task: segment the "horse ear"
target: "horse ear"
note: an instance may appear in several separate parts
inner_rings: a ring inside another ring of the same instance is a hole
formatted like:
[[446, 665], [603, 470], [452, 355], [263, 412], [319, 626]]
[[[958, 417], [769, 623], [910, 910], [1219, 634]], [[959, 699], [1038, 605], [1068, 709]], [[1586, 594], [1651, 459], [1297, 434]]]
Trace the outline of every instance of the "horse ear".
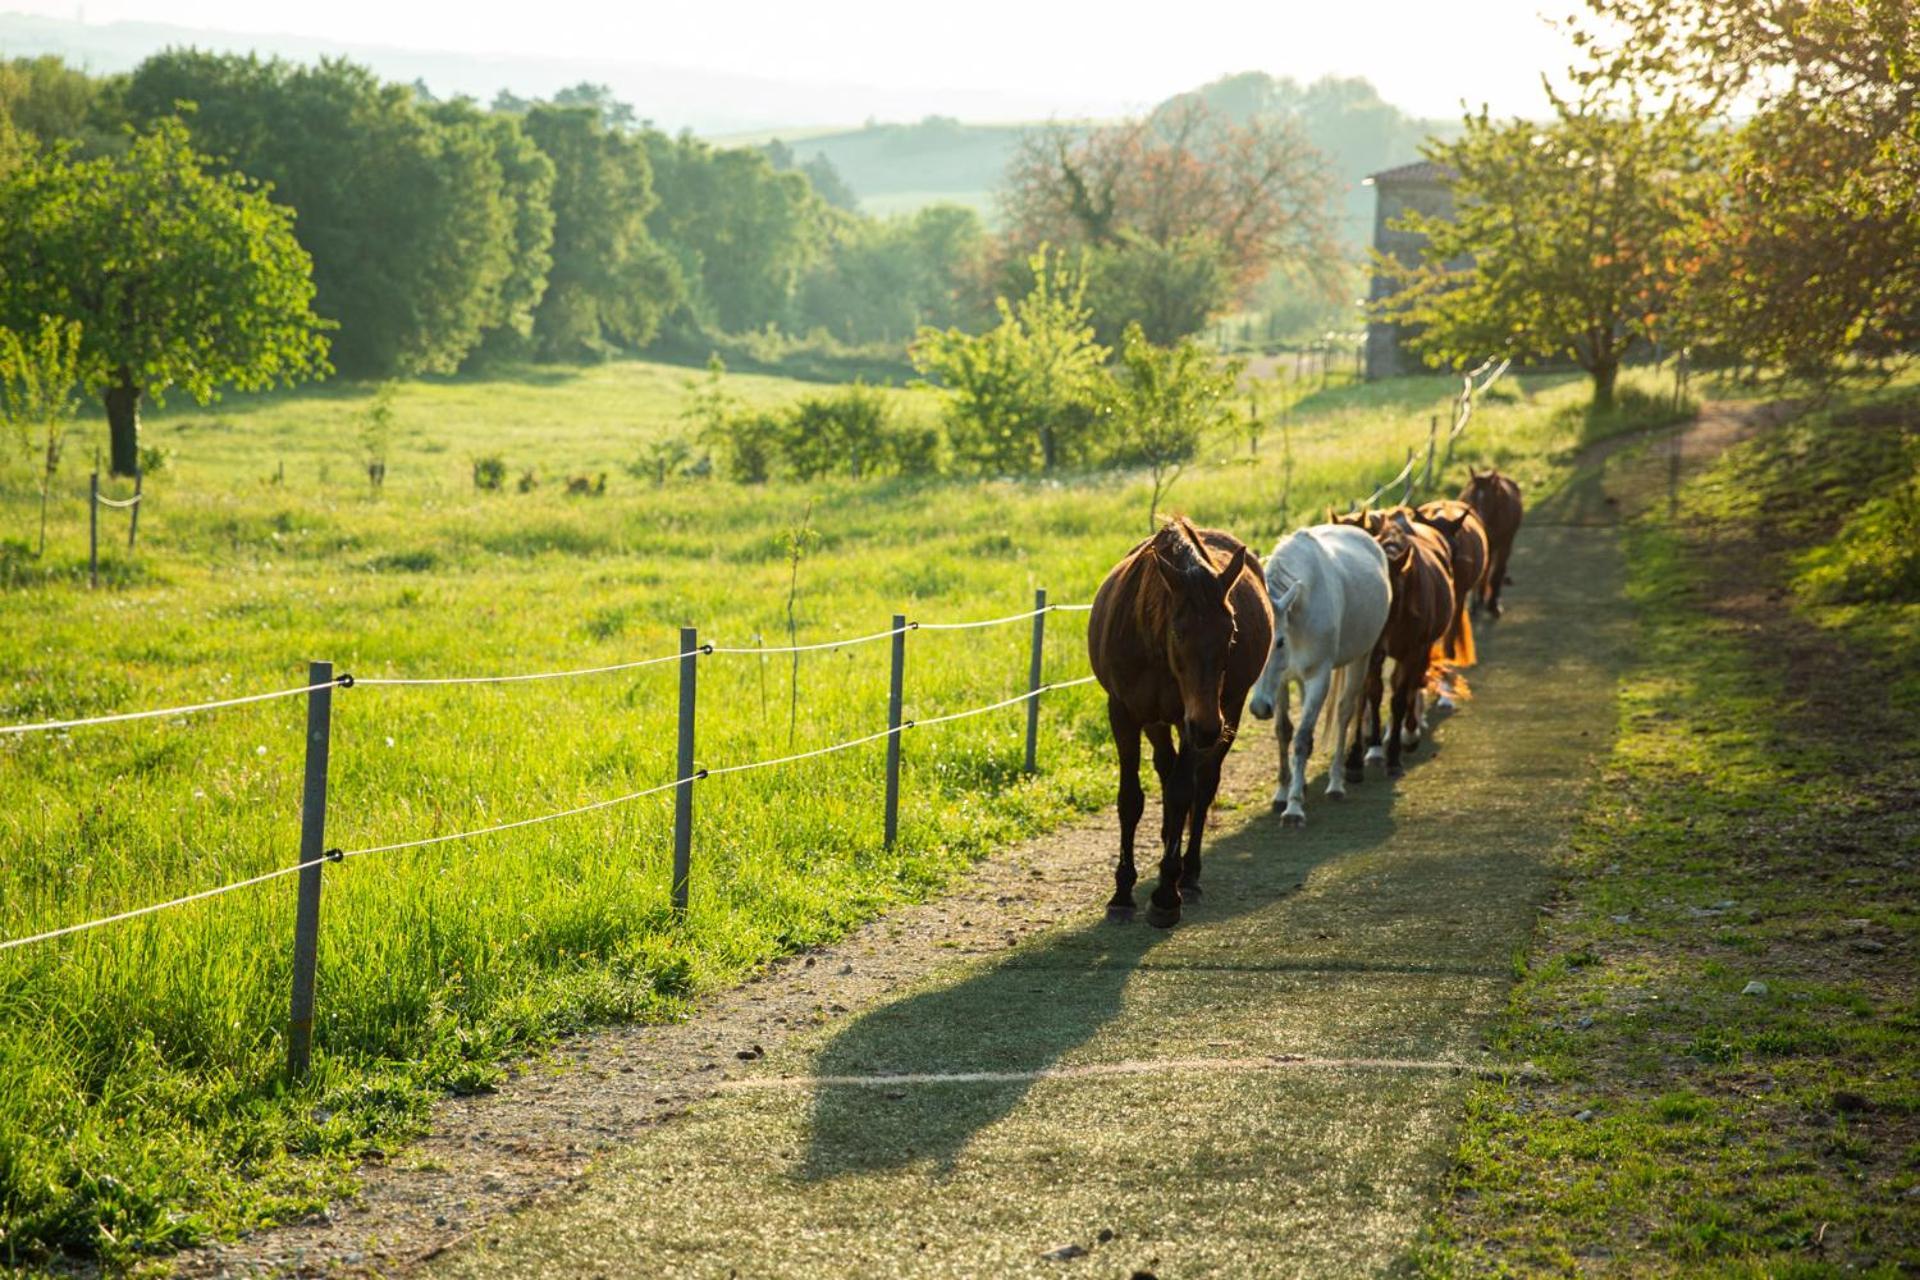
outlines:
[[1149, 556], [1159, 576], [1168, 589], [1178, 594], [1184, 590], [1184, 584], [1179, 570], [1170, 564], [1158, 554], [1150, 551]]
[[1242, 544], [1227, 565], [1215, 573], [1216, 582], [1223, 592], [1230, 591], [1244, 569], [1250, 566], [1250, 562], [1257, 567], [1257, 562], [1248, 548]]

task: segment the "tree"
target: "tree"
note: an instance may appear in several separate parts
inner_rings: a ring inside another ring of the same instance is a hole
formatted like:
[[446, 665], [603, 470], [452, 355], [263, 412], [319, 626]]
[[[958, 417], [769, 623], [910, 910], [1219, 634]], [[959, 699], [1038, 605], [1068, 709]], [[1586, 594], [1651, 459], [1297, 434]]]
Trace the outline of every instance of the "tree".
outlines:
[[1376, 267], [1402, 286], [1378, 305], [1380, 315], [1415, 329], [1410, 341], [1431, 363], [1456, 364], [1497, 352], [1520, 359], [1570, 357], [1592, 377], [1595, 408], [1610, 408], [1619, 366], [1636, 344], [1653, 341], [1668, 315], [1682, 230], [1701, 197], [1707, 150], [1694, 121], [1682, 111], [1647, 112], [1634, 100], [1613, 111], [1592, 97], [1578, 104], [1555, 97], [1556, 121], [1544, 126], [1527, 121], [1493, 122], [1484, 113], [1470, 119], [1460, 140], [1429, 148], [1428, 155], [1453, 171], [1454, 216], [1407, 215], [1402, 226], [1427, 238], [1421, 262], [1408, 268], [1376, 254]]
[[645, 135], [660, 200], [647, 221], [653, 235], [675, 257], [688, 287], [687, 302], [696, 321], [731, 333], [788, 324], [795, 291], [803, 272], [818, 258], [825, 244], [826, 209], [803, 174], [776, 170], [765, 153], [757, 149], [718, 149], [687, 134], [671, 138], [654, 130]]
[[640, 348], [653, 338], [662, 319], [684, 296], [680, 272], [648, 231], [647, 217], [655, 204], [652, 166], [642, 140], [606, 129], [596, 108], [536, 106], [524, 116], [524, 129], [554, 165], [552, 266], [546, 291], [534, 315], [534, 340], [542, 357], [569, 359], [604, 353], [612, 344]]
[[1591, 84], [1635, 86], [1673, 96], [1678, 107], [1734, 130], [1726, 188], [1698, 217], [1680, 305], [1691, 334], [1728, 353], [1797, 374], [1826, 377], [1842, 372], [1850, 355], [1881, 355], [1920, 344], [1920, 129], [1920, 15], [1909, 0], [1757, 0], [1733, 5], [1702, 0], [1587, 0], [1598, 22], [1575, 37], [1593, 56], [1580, 78]]
[[801, 330], [821, 329], [848, 343], [904, 342], [922, 326], [978, 328], [992, 313], [977, 296], [987, 238], [977, 213], [956, 205], [933, 205], [906, 216], [882, 220], [837, 214], [831, 221], [827, 254], [801, 281], [794, 310]]
[[46, 145], [72, 141], [87, 155], [114, 151], [124, 143], [107, 81], [94, 78], [51, 55], [0, 61], [0, 121], [7, 122], [0, 132], [15, 131]]
[[1110, 351], [1096, 341], [1085, 301], [1085, 270], [1073, 267], [1043, 244], [1029, 262], [1035, 285], [1018, 304], [996, 299], [999, 322], [985, 333], [971, 334], [955, 329], [922, 329], [910, 352], [917, 369], [938, 378], [949, 389], [948, 422], [955, 449], [974, 463], [996, 471], [1050, 470], [1067, 461], [1085, 459], [1094, 444], [1103, 408], [1102, 368]]
[[[1182, 298], [1162, 311], [1165, 316], [1209, 315], [1228, 299], [1241, 298], [1278, 265], [1331, 264], [1340, 260], [1333, 236], [1332, 189], [1325, 161], [1289, 120], [1270, 116], [1233, 121], [1196, 98], [1175, 99], [1144, 119], [1097, 127], [1055, 125], [1026, 133], [1016, 151], [1001, 198], [1013, 246], [1045, 242], [1087, 248], [1097, 255], [1135, 255], [1115, 274], [1134, 280], [1157, 271], [1165, 276], [1150, 290]], [[1203, 245], [1218, 267], [1198, 274], [1186, 270], [1187, 255]]]
[[209, 173], [207, 160], [193, 151], [183, 125], [165, 120], [133, 140], [125, 154], [74, 163], [57, 154], [30, 159], [0, 182], [0, 323], [18, 329], [46, 314], [82, 324], [81, 365], [87, 380], [104, 385], [114, 474], [133, 475], [138, 465], [138, 414], [143, 397], [179, 387], [204, 404], [226, 385], [250, 391], [328, 373], [322, 323], [313, 312], [312, 262], [292, 234], [292, 214], [240, 175]]
[[503, 292], [515, 273], [514, 212], [507, 197], [495, 139], [473, 118], [440, 123], [405, 85], [383, 83], [366, 68], [336, 58], [303, 67], [245, 56], [171, 49], [142, 63], [126, 85], [127, 109], [135, 121], [163, 120], [193, 103], [185, 118], [197, 147], [266, 184], [274, 200], [298, 210], [295, 232], [313, 260], [316, 312], [339, 323], [332, 356], [342, 371], [361, 377], [454, 371], [501, 313]]
[[482, 342], [491, 349], [518, 354], [532, 336], [535, 311], [547, 290], [551, 267], [555, 217], [552, 205], [555, 171], [553, 163], [511, 114], [481, 113], [468, 99], [458, 99], [434, 106], [431, 116], [444, 127], [474, 131], [489, 141], [501, 179], [500, 196], [508, 229], [508, 258], [506, 270], [488, 296], [491, 306], [483, 321]]
[[25, 338], [11, 329], [0, 327], [0, 420], [17, 436], [24, 450], [37, 454], [41, 469], [39, 535], [37, 555], [44, 555], [49, 491], [57, 471], [77, 406], [81, 385], [81, 327], [77, 322], [42, 316], [36, 333]]
[[1140, 325], [1132, 324], [1123, 335], [1119, 376], [1114, 393], [1115, 462], [1148, 467], [1152, 482], [1148, 531], [1154, 529], [1160, 500], [1189, 463], [1198, 455], [1207, 433], [1235, 423], [1234, 396], [1242, 366], [1240, 361], [1219, 362], [1191, 339], [1164, 348], [1148, 342]]

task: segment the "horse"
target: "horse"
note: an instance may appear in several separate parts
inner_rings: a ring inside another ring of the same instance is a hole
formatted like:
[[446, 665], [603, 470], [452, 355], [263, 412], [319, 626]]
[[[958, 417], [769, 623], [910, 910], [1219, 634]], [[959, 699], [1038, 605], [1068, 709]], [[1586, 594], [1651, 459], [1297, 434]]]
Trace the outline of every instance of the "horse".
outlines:
[[[1305, 774], [1323, 704], [1328, 708], [1334, 733], [1326, 795], [1331, 801], [1344, 797], [1346, 783], [1362, 781], [1363, 771], [1341, 768], [1350, 730], [1358, 737], [1357, 719], [1365, 689], [1368, 666], [1388, 616], [1391, 594], [1386, 559], [1378, 542], [1361, 529], [1339, 524], [1324, 524], [1299, 530], [1282, 538], [1266, 562], [1265, 580], [1275, 619], [1273, 649], [1247, 707], [1258, 720], [1275, 716], [1280, 758], [1279, 783], [1271, 803], [1287, 826], [1304, 826]], [[1302, 686], [1302, 710], [1297, 732], [1290, 716], [1290, 683]]]
[[1110, 571], [1096, 594], [1088, 621], [1090, 666], [1108, 696], [1108, 716], [1119, 759], [1120, 853], [1107, 918], [1120, 924], [1134, 918], [1134, 836], [1146, 802], [1139, 778], [1142, 732], [1150, 741], [1163, 795], [1162, 854], [1159, 879], [1147, 911], [1148, 924], [1164, 929], [1179, 922], [1183, 897], [1198, 898], [1203, 830], [1219, 784], [1222, 760], [1236, 736], [1246, 695], [1259, 675], [1272, 642], [1273, 618], [1255, 554], [1228, 533], [1197, 528], [1178, 516], [1133, 549]]
[[1458, 499], [1474, 508], [1486, 528], [1489, 545], [1488, 566], [1481, 585], [1479, 600], [1494, 619], [1501, 616], [1500, 596], [1503, 586], [1511, 582], [1506, 573], [1514, 541], [1523, 519], [1522, 492], [1517, 483], [1492, 468], [1484, 472], [1470, 467], [1470, 478]]
[[1489, 539], [1485, 526], [1472, 506], [1460, 500], [1437, 500], [1420, 505], [1414, 519], [1439, 531], [1448, 541], [1455, 596], [1454, 624], [1443, 643], [1441, 654], [1449, 664], [1460, 667], [1472, 666], [1477, 661], [1468, 606], [1475, 591], [1481, 588], [1490, 558]]
[[[1385, 516], [1379, 536], [1388, 564], [1393, 596], [1388, 618], [1369, 668], [1367, 699], [1374, 731], [1369, 756], [1379, 747], [1381, 730], [1379, 704], [1384, 692], [1383, 667], [1387, 657], [1394, 661], [1390, 720], [1385, 731], [1385, 764], [1390, 777], [1402, 776], [1402, 750], [1417, 747], [1420, 739], [1422, 697], [1432, 656], [1452, 628], [1455, 596], [1448, 543], [1436, 528], [1409, 519], [1405, 511], [1395, 511]], [[1357, 740], [1352, 753], [1359, 755]]]

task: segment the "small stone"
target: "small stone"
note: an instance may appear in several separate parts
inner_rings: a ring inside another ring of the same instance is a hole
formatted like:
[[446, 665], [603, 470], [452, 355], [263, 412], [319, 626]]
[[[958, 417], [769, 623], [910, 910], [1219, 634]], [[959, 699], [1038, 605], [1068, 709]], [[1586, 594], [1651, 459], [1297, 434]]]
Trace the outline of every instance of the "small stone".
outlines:
[[1056, 1261], [1065, 1261], [1084, 1256], [1089, 1252], [1085, 1247], [1076, 1243], [1061, 1246], [1041, 1254], [1043, 1260]]
[[1630, 924], [1632, 917], [1627, 914], [1618, 914], [1610, 916], [1610, 920], [1615, 924], [1624, 925]]
[[1578, 1122], [1590, 1122], [1596, 1118], [1596, 1114], [1594, 1110], [1590, 1109], [1585, 1109], [1577, 1113], [1574, 1118]]
[[844, 976], [853, 973], [855, 967], [849, 962], [843, 964], [839, 970], [839, 974]]
[[1765, 996], [1770, 992], [1767, 984], [1758, 980], [1751, 980], [1743, 988], [1741, 994], [1749, 996]]
[[1858, 952], [1870, 954], [1876, 954], [1884, 952], [1887, 948], [1885, 943], [1874, 939], [1859, 939], [1852, 942], [1852, 949]]
[[1103, 1244], [1107, 1243], [1115, 1238], [1115, 1234], [1113, 1230], [1109, 1228], [1102, 1228], [1097, 1235], [1097, 1241]]
[[1580, 1030], [1585, 1030], [1589, 1029], [1593, 1026], [1594, 1020], [1591, 1016], [1583, 1016], [1576, 1022], [1576, 1027]]
[[434, 1226], [445, 1228], [448, 1224], [448, 1219], [443, 1215], [437, 1215], [434, 1220]]

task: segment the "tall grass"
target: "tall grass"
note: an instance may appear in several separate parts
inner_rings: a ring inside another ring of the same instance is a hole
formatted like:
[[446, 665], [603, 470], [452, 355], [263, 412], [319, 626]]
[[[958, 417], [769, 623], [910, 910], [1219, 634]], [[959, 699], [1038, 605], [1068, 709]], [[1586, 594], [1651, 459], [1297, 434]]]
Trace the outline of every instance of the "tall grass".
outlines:
[[[64, 1250], [118, 1260], [310, 1208], [340, 1188], [359, 1153], [417, 1125], [439, 1091], [483, 1087], [515, 1053], [600, 1020], [674, 1017], [689, 997], [781, 952], [832, 938], [892, 902], [928, 894], [985, 850], [1105, 802], [1114, 784], [1097, 689], [1046, 697], [1038, 777], [1023, 778], [1019, 709], [908, 735], [899, 845], [879, 844], [881, 746], [700, 784], [691, 914], [669, 912], [669, 795], [492, 837], [355, 860], [326, 870], [313, 1080], [294, 1089], [282, 1077], [293, 889], [290, 879], [61, 941], [0, 953], [0, 1261]], [[680, 623], [723, 645], [783, 634], [790, 576], [782, 535], [810, 499], [820, 540], [801, 563], [797, 637], [805, 643], [882, 629], [895, 609], [933, 621], [1014, 612], [1043, 584], [1058, 601], [1084, 600], [1138, 532], [1149, 495], [1140, 476], [1106, 475], [1030, 481], [773, 484], [615, 482], [606, 498], [473, 491], [466, 459], [497, 451], [514, 467], [609, 471], [678, 413], [680, 372], [636, 363], [575, 374], [409, 386], [400, 393], [385, 495], [374, 498], [354, 466], [353, 422], [373, 388], [346, 387], [157, 415], [150, 430], [174, 455], [151, 481], [137, 557], [108, 532], [107, 589], [85, 590], [84, 477], [65, 475], [48, 567], [12, 552], [0, 577], [0, 723], [163, 705], [299, 683], [313, 656], [360, 675], [488, 673], [604, 664], [673, 650]], [[286, 865], [296, 857], [302, 705], [291, 699], [195, 717], [0, 740], [0, 938], [62, 925]], [[638, 789], [673, 776], [672, 665], [579, 680], [498, 687], [352, 689], [336, 695], [328, 843], [349, 848], [495, 824]], [[1454, 386], [1439, 378], [1324, 397], [1299, 412], [1292, 431], [1294, 511], [1342, 502], [1393, 472]], [[1586, 432], [1577, 384], [1521, 381], [1522, 395], [1478, 414], [1455, 463], [1502, 464], [1536, 494], [1560, 481], [1569, 452]], [[1026, 628], [909, 637], [906, 714], [920, 716], [992, 702], [1024, 687]], [[823, 745], [885, 726], [886, 645], [804, 656], [796, 746]], [[785, 753], [785, 715], [763, 716], [763, 658], [717, 656], [702, 663], [698, 756], [712, 766]], [[1266, 454], [1190, 472], [1172, 504], [1264, 546], [1278, 534], [1278, 436]], [[1081, 619], [1050, 618], [1047, 679], [1085, 672]], [[0, 486], [0, 530], [24, 529], [34, 516], [29, 485]], [[798, 393], [799, 385], [755, 377], [737, 389], [767, 402]], [[909, 412], [927, 411], [923, 392], [899, 393]]]

